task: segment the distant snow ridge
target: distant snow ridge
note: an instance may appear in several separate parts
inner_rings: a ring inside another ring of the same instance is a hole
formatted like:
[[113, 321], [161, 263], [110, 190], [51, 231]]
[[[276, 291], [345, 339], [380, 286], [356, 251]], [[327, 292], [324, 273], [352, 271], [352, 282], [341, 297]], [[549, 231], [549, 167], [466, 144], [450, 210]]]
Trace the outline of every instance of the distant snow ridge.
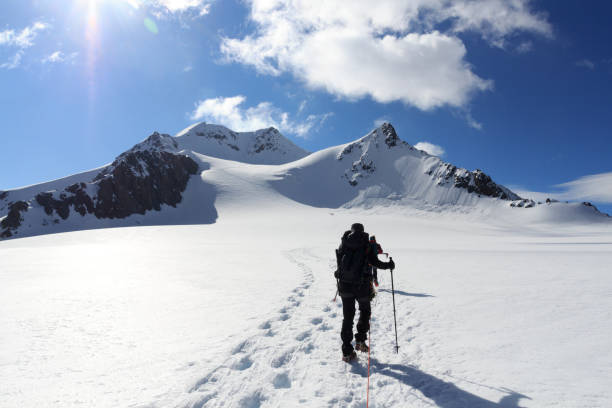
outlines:
[[180, 132], [175, 136], [181, 148], [205, 155], [254, 164], [281, 164], [290, 162], [306, 156], [310, 153], [297, 146], [285, 137], [276, 129], [272, 127], [251, 132], [236, 132], [220, 125], [209, 124], [202, 122], [191, 126]]
[[[598, 210], [590, 204], [578, 205], [562, 203], [543, 205], [520, 197], [509, 189], [496, 183], [481, 170], [470, 171], [445, 162], [402, 141], [391, 124], [385, 123], [354, 142], [332, 147], [310, 154], [284, 137], [273, 127], [250, 132], [235, 132], [223, 126], [204, 123], [198, 123], [173, 136], [156, 132], [119, 156], [110, 164], [102, 168], [37, 185], [8, 191], [0, 191], [0, 239], [65, 231], [113, 226], [171, 223], [215, 222], [219, 203], [239, 200], [234, 204], [249, 206], [257, 199], [263, 202], [284, 202], [290, 206], [296, 202], [304, 205], [323, 208], [369, 208], [393, 205], [436, 211], [452, 208], [467, 210], [474, 208], [489, 209], [502, 207], [517, 214], [530, 213], [529, 217], [558, 217], [560, 213], [563, 219], [600, 219]], [[225, 193], [224, 200], [215, 200], [219, 192]], [[249, 189], [249, 199], [245, 200], [244, 189]]]

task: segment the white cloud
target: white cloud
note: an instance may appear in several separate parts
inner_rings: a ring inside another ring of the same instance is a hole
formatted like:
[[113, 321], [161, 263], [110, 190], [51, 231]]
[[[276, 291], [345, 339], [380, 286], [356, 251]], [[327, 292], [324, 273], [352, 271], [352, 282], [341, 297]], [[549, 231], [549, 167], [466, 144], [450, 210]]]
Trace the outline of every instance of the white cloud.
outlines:
[[78, 52], [74, 52], [68, 55], [64, 54], [63, 52], [58, 50], [43, 58], [41, 61], [44, 64], [52, 64], [65, 62], [68, 63], [73, 63], [78, 55]]
[[59, 51], [56, 51], [44, 58], [42, 60], [43, 63], [55, 63], [62, 62], [65, 60], [65, 56], [63, 52]]
[[252, 131], [272, 126], [281, 131], [303, 137], [307, 137], [310, 132], [318, 129], [332, 113], [316, 115], [310, 115], [301, 121], [292, 120], [289, 114], [276, 107], [269, 102], [262, 102], [255, 106], [245, 108], [241, 106], [246, 100], [245, 96], [240, 95], [232, 97], [221, 97], [208, 99], [197, 102], [195, 109], [189, 117], [193, 120], [203, 120], [224, 125], [233, 130], [240, 131]]
[[307, 100], [302, 100], [298, 108], [298, 112], [297, 113], [299, 114], [303, 112], [307, 104]]
[[207, 15], [210, 11], [210, 6], [213, 0], [123, 0], [125, 1], [135, 8], [139, 8], [143, 6], [148, 6], [168, 14], [191, 12], [195, 11], [200, 16]]
[[536, 201], [543, 202], [548, 198], [562, 201], [566, 200], [557, 192], [537, 192], [528, 190], [521, 186], [511, 185], [506, 186], [521, 197], [527, 199], [531, 199]]
[[390, 122], [390, 117], [388, 116], [383, 116], [376, 119], [375, 119], [373, 123], [375, 128], [382, 126], [382, 124], [386, 122]]
[[172, 13], [179, 12], [183, 12], [189, 10], [197, 10], [199, 13], [199, 15], [204, 15], [209, 13], [210, 5], [210, 1], [204, 0], [156, 0], [157, 5], [166, 9]]
[[612, 172], [604, 173], [584, 176], [569, 182], [560, 184], [555, 186], [564, 190], [560, 195], [562, 198], [569, 200], [585, 200], [594, 201], [602, 203], [612, 203]]
[[55, 51], [55, 52], [44, 58], [43, 58], [42, 62], [45, 63], [53, 63], [60, 62], [64, 61], [65, 58], [63, 52], [59, 51]]
[[539, 201], [543, 201], [550, 198], [562, 201], [591, 201], [608, 204], [612, 203], [612, 172], [584, 176], [572, 181], [553, 186], [558, 191], [546, 192], [536, 192], [527, 190], [519, 186], [508, 187], [524, 198], [531, 198]]
[[14, 69], [18, 67], [20, 65], [22, 57], [24, 52], [23, 50], [19, 50], [16, 54], [7, 61], [1, 64], [0, 63], [0, 68], [9, 69]]
[[533, 48], [533, 42], [531, 41], [527, 41], [520, 43], [516, 48], [516, 52], [520, 54], [526, 53], [531, 51]]
[[7, 62], [0, 64], [0, 68], [13, 69], [19, 66], [26, 49], [34, 45], [34, 42], [39, 32], [49, 28], [49, 25], [43, 22], [38, 21], [18, 32], [13, 29], [7, 29], [3, 31], [0, 31], [0, 46], [8, 47], [17, 49], [16, 53]]
[[431, 155], [442, 157], [445, 153], [445, 151], [441, 146], [437, 145], [427, 142], [418, 142], [418, 143], [414, 145], [414, 147], [420, 150], [422, 150]]
[[477, 130], [482, 130], [482, 123], [481, 123], [474, 119], [470, 111], [469, 110], [465, 112], [464, 113], [464, 117], [467, 122], [469, 126]]
[[454, 21], [453, 29], [455, 32], [470, 31], [478, 33], [491, 44], [497, 47], [504, 48], [513, 34], [522, 31], [535, 33], [548, 37], [553, 37], [552, 27], [548, 22], [545, 14], [532, 12], [529, 6], [530, 0], [456, 0], [454, 1], [444, 1], [445, 5], [437, 11], [442, 16]]
[[475, 93], [490, 90], [493, 82], [482, 78], [473, 72], [473, 67], [465, 60], [466, 47], [456, 34], [465, 31], [477, 32], [492, 45], [503, 47], [516, 32], [525, 31], [547, 36], [552, 36], [552, 30], [545, 17], [530, 11], [528, 0], [465, 0], [461, 1], [439, 0], [412, 0], [408, 1], [380, 0], [374, 2], [367, 0], [328, 0], [324, 2], [280, 0], [250, 0], [251, 18], [257, 28], [254, 34], [239, 38], [223, 38], [221, 49], [227, 60], [253, 66], [258, 72], [273, 75], [290, 72], [311, 88], [322, 89], [336, 96], [353, 100], [368, 96], [382, 103], [400, 101], [427, 111], [442, 106], [464, 107]]
[[39, 32], [50, 27], [48, 24], [38, 21], [18, 32], [12, 29], [8, 29], [0, 32], [0, 45], [11, 46], [23, 49], [28, 48], [34, 45], [34, 41]]
[[582, 67], [592, 70], [596, 69], [595, 68], [595, 63], [592, 61], [588, 59], [582, 59], [584, 60], [577, 61], [575, 64], [577, 66]]

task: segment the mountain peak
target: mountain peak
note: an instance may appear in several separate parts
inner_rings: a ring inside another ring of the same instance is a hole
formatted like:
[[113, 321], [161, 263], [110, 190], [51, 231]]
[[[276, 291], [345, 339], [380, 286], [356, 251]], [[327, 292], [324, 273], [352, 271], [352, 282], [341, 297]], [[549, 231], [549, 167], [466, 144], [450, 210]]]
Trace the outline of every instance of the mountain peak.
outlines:
[[224, 126], [216, 124], [210, 124], [204, 121], [193, 124], [176, 134], [177, 139], [186, 135], [194, 135], [205, 137], [214, 137], [224, 136], [236, 139], [238, 133]]
[[396, 146], [398, 142], [403, 142], [399, 138], [393, 126], [388, 122], [384, 122], [380, 127], [375, 130], [379, 132], [384, 136], [385, 144], [390, 147]]
[[391, 123], [385, 122], [378, 127], [374, 129], [364, 136], [353, 143], [365, 145], [370, 145], [372, 141], [377, 149], [380, 145], [384, 145], [389, 149], [397, 146], [410, 147], [410, 145], [400, 139]]
[[140, 151], [155, 150], [159, 150], [174, 151], [178, 148], [178, 144], [176, 140], [171, 136], [167, 134], [162, 134], [156, 131], [154, 131], [151, 135], [141, 142], [132, 147], [131, 149], [123, 153], [124, 154], [136, 152]]
[[274, 127], [270, 127], [248, 132], [236, 132], [224, 126], [200, 122], [185, 129], [177, 134], [176, 138], [181, 148], [212, 157], [254, 164], [282, 164], [297, 160], [306, 156], [310, 153], [297, 146], [283, 135]]

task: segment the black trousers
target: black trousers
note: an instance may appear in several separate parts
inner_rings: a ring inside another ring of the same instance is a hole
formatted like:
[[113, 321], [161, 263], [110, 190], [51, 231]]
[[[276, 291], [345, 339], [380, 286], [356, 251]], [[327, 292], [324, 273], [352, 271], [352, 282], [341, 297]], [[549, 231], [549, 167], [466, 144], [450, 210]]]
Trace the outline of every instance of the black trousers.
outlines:
[[357, 327], [357, 332], [355, 335], [355, 341], [364, 342], [367, 338], [367, 334], [369, 330], [369, 326], [371, 313], [371, 307], [369, 298], [367, 297], [357, 298], [352, 296], [350, 297], [341, 297], [343, 306], [343, 320], [341, 332], [342, 346], [342, 351], [344, 355], [348, 355], [353, 351], [353, 347], [351, 343], [353, 338], [353, 328], [355, 312], [355, 302], [358, 303], [360, 312]]

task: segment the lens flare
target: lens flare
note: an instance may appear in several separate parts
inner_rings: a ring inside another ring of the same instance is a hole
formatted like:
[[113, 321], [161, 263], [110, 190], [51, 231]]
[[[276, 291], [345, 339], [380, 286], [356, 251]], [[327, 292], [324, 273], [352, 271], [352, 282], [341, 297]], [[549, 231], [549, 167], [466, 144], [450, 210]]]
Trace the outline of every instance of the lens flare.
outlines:
[[148, 17], [144, 19], [144, 24], [145, 26], [150, 32], [154, 34], [158, 34], [158, 29], [156, 23]]
[[98, 57], [99, 47], [99, 39], [98, 16], [96, 0], [89, 0], [86, 20], [85, 35], [87, 50], [87, 75], [90, 107], [91, 109], [95, 98], [95, 78], [96, 62]]

